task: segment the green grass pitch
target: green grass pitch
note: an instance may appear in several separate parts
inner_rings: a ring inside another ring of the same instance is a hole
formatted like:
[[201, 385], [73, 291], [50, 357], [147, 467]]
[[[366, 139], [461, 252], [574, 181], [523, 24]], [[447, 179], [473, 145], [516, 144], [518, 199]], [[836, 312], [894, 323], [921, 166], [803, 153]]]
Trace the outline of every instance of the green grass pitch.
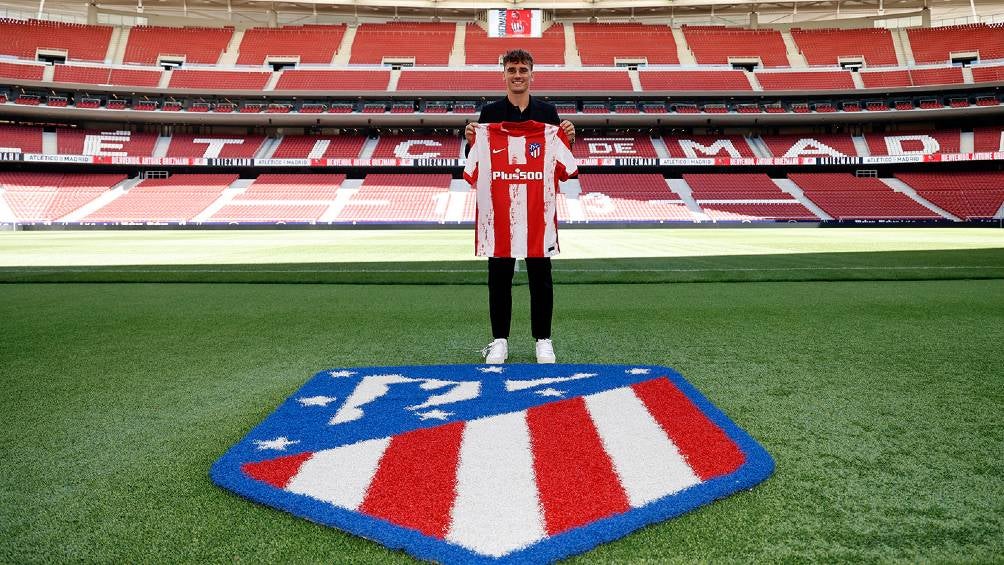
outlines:
[[[293, 232], [0, 232], [0, 348], [4, 402], [0, 424], [0, 562], [299, 562], [412, 563], [398, 552], [239, 498], [210, 484], [209, 465], [319, 369], [342, 366], [472, 363], [489, 336], [483, 265], [471, 258], [470, 231], [336, 231]], [[898, 229], [563, 230], [564, 257], [556, 261], [555, 343], [560, 362], [663, 364], [674, 367], [768, 449], [777, 461], [777, 473], [761, 485], [571, 559], [583, 563], [737, 562], [995, 562], [1004, 549], [1004, 230], [960, 229], [903, 230]], [[512, 362], [532, 362], [527, 293], [520, 276], [514, 294]]]

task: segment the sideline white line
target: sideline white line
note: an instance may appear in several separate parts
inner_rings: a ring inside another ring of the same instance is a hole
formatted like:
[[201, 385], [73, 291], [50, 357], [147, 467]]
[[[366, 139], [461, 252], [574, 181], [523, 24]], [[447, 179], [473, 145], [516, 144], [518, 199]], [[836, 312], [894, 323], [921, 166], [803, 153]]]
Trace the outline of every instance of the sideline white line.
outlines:
[[[174, 269], [168, 268], [148, 269], [106, 269], [96, 265], [92, 268], [39, 268], [20, 266], [16, 267], [0, 267], [0, 274], [12, 272], [24, 272], [40, 274], [63, 273], [242, 273], [260, 273], [267, 274], [294, 273], [311, 274], [315, 273], [380, 274], [428, 273], [484, 273], [486, 269], [425, 269], [405, 270], [375, 269], [290, 269], [286, 270], [208, 269]], [[555, 273], [645, 272], [658, 273], [745, 272], [803, 271], [910, 270], [981, 269], [1004, 269], [1004, 265], [979, 265], [971, 266], [954, 265], [950, 266], [878, 266], [874, 267], [858, 266], [808, 267], [756, 268], [717, 268], [681, 269], [553, 269]]]

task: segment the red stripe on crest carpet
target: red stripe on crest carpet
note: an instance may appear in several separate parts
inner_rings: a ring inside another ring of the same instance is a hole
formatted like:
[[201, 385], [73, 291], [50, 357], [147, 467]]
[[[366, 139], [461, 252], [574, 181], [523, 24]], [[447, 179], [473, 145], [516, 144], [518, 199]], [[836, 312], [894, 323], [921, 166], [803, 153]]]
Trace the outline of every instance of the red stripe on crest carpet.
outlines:
[[534, 453], [534, 466], [548, 534], [554, 535], [570, 529], [629, 509], [629, 503], [581, 397], [567, 400], [535, 407], [528, 410], [528, 421]]
[[312, 452], [302, 453], [259, 462], [246, 463], [242, 467], [242, 471], [251, 478], [270, 484], [282, 490], [298, 472], [303, 463], [312, 456]]
[[359, 510], [364, 513], [387, 520], [398, 525], [418, 530], [426, 535], [443, 538], [449, 525], [451, 509], [455, 494], [456, 471], [462, 434], [464, 427], [463, 421], [445, 425], [412, 431], [392, 438]]
[[666, 432], [694, 471], [703, 481], [735, 471], [744, 463], [745, 456], [736, 444], [716, 425], [712, 422], [671, 382], [666, 378], [659, 378], [633, 385], [636, 394], [643, 402], [651, 414]]

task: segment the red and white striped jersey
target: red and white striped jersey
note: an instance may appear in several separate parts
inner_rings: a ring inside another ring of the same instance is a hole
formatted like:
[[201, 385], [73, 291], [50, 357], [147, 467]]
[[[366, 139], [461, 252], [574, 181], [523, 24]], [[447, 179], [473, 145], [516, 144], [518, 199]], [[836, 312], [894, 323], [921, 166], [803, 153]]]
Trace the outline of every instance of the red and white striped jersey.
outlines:
[[532, 121], [491, 124], [476, 124], [476, 136], [464, 170], [465, 179], [476, 189], [476, 227], [475, 238], [476, 256], [521, 258], [554, 256], [558, 253], [556, 184], [577, 174], [576, 162], [569, 148], [569, 141], [559, 126]]

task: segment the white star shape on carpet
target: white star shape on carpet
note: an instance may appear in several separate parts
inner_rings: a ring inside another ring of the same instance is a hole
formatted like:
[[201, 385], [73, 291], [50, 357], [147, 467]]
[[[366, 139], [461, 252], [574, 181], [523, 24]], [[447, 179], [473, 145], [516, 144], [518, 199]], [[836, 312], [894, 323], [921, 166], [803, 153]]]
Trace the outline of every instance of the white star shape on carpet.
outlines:
[[336, 371], [331, 371], [330, 374], [331, 377], [339, 378], [342, 377], [348, 377], [356, 374], [356, 372], [344, 370], [340, 370]]
[[302, 397], [297, 399], [300, 404], [305, 407], [310, 406], [317, 406], [326, 407], [330, 403], [336, 400], [338, 398], [319, 395], [320, 396], [306, 397]]
[[428, 419], [445, 420], [449, 417], [453, 415], [453, 413], [443, 411], [438, 409], [436, 409], [425, 412], [416, 413], [423, 421]]
[[504, 368], [496, 366], [492, 366], [490, 367], [480, 367], [477, 369], [483, 373], [502, 373]]
[[649, 374], [651, 370], [647, 368], [633, 368], [625, 371], [627, 373], [633, 375], [638, 375]]
[[283, 451], [290, 445], [298, 444], [300, 440], [291, 440], [283, 436], [277, 438], [272, 440], [254, 440], [259, 450], [267, 450], [267, 449]]
[[562, 397], [567, 391], [562, 391], [552, 388], [547, 388], [541, 390], [535, 391], [535, 394], [539, 395], [543, 397]]

